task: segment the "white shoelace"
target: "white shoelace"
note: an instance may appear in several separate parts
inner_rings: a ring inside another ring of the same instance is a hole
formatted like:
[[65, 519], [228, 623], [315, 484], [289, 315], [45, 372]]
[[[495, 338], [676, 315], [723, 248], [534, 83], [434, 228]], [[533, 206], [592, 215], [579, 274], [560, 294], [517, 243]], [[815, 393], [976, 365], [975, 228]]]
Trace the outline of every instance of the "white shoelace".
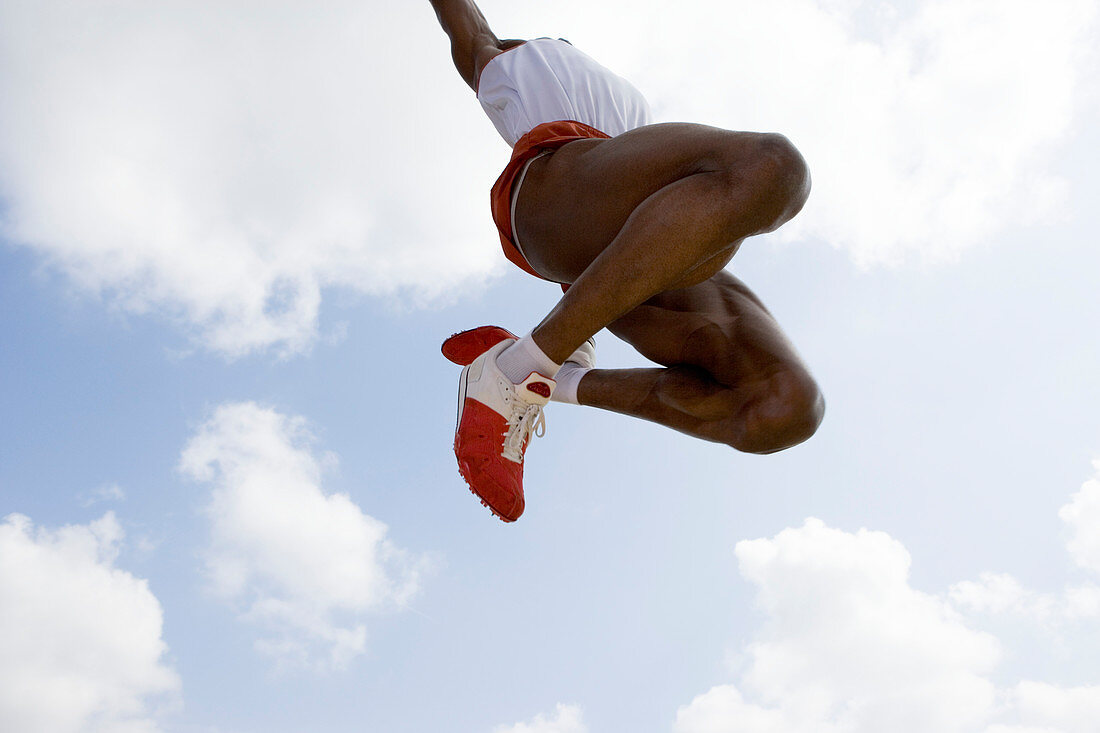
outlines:
[[545, 418], [540, 405], [529, 404], [513, 394], [507, 397], [511, 407], [511, 411], [504, 436], [502, 456], [517, 463], [523, 463], [523, 448], [524, 444], [532, 433], [537, 437], [542, 437], [545, 433]]

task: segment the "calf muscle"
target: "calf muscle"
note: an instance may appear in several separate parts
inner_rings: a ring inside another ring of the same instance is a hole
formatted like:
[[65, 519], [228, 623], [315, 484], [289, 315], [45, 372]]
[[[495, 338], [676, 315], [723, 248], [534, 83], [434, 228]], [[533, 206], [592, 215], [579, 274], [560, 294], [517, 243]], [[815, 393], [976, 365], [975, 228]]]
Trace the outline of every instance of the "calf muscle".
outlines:
[[739, 280], [725, 271], [698, 285], [660, 294], [612, 323], [608, 328], [646, 357], [668, 368], [658, 369], [595, 370], [586, 375], [579, 384], [578, 399], [583, 404], [649, 420], [705, 440], [727, 444], [742, 452], [773, 453], [807, 440], [818, 428], [824, 414], [824, 400], [806, 367], [759, 299]]

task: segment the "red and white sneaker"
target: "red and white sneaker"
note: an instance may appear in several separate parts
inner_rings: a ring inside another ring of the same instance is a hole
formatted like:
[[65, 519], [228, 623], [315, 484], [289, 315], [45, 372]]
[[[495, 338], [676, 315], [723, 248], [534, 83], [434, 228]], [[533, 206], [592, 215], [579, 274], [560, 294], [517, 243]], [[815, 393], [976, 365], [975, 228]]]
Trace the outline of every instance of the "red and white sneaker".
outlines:
[[459, 383], [458, 410], [454, 448], [460, 472], [471, 489], [494, 514], [506, 522], [516, 521], [522, 513], [525, 505], [522, 481], [524, 456], [531, 434], [541, 435], [545, 426], [542, 410], [549, 400], [556, 382], [536, 372], [531, 373], [521, 384], [513, 384], [496, 366], [496, 357], [512, 343], [512, 339], [504, 339], [480, 355], [463, 369]]

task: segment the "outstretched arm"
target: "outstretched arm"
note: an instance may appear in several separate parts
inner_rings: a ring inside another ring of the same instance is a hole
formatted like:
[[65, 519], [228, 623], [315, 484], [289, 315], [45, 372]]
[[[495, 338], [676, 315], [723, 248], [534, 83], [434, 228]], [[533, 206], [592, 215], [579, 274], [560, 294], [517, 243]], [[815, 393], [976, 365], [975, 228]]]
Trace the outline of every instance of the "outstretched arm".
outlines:
[[480, 71], [492, 58], [503, 50], [503, 45], [493, 32], [481, 12], [472, 0], [430, 0], [441, 25], [451, 40], [452, 57], [458, 72], [470, 87], [476, 91]]

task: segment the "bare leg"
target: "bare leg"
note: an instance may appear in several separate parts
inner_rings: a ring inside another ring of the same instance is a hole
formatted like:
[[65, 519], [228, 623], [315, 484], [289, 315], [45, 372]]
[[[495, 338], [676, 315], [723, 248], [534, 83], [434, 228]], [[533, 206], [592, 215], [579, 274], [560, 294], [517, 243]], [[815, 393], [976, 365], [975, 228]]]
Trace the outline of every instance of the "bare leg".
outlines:
[[800, 210], [808, 193], [809, 177], [799, 153], [781, 136], [731, 132], [698, 125], [680, 124], [645, 127], [606, 141], [577, 141], [532, 164], [519, 196], [515, 225], [531, 266], [549, 278], [573, 284], [563, 298], [534, 331], [533, 338], [547, 355], [560, 363], [588, 337], [605, 326], [665, 369], [599, 370], [588, 373], [578, 387], [578, 400], [586, 404], [651, 420], [704, 439], [725, 443], [745, 452], [770, 453], [797, 444], [812, 435], [823, 417], [824, 403], [814, 381], [766, 308], [747, 287], [723, 269], [745, 238], [777, 228]]
[[775, 229], [799, 211], [809, 191], [809, 176], [800, 155], [783, 136], [731, 132], [699, 125], [673, 124], [643, 127], [609, 140], [579, 140], [532, 164], [517, 203], [516, 226], [527, 257], [535, 269], [554, 279], [572, 283], [572, 287], [532, 334], [544, 353], [559, 363], [590, 336], [658, 293], [703, 282], [723, 268], [746, 237]]
[[825, 404], [804, 365], [761, 302], [736, 278], [723, 271], [701, 284], [660, 294], [611, 324], [611, 331], [636, 347], [644, 355], [668, 368], [593, 370], [583, 378], [577, 391], [580, 403], [650, 420], [702, 439], [724, 443], [746, 452], [770, 453], [798, 444], [812, 435], [822, 419]]

